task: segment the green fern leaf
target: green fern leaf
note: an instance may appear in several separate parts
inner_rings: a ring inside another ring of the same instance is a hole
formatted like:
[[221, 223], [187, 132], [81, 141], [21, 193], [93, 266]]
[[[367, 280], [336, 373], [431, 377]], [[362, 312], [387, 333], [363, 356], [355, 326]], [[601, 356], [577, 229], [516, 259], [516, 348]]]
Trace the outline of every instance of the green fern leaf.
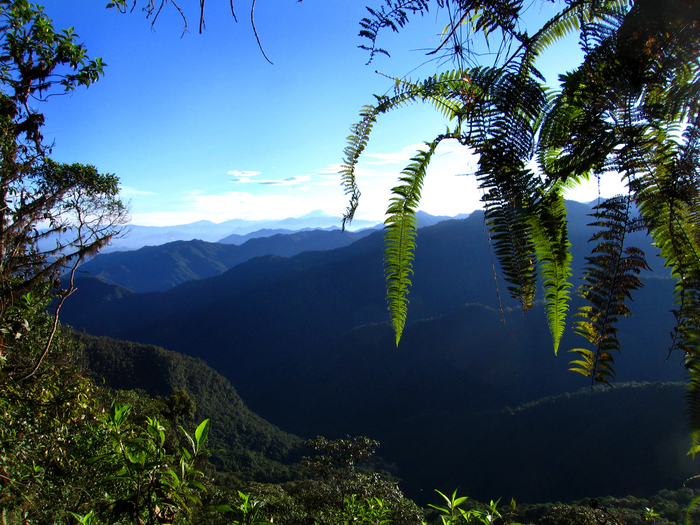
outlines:
[[400, 180], [403, 184], [393, 188], [384, 229], [384, 259], [388, 306], [395, 334], [397, 347], [401, 338], [407, 315], [407, 294], [411, 284], [410, 276], [413, 272], [412, 266], [417, 224], [415, 213], [420, 200], [423, 183], [430, 160], [439, 141], [429, 142], [427, 151], [419, 151], [410, 164], [402, 173]]
[[536, 286], [537, 277], [535, 261], [535, 250], [528, 231], [528, 217], [521, 203], [500, 199], [496, 190], [492, 189], [483, 199], [486, 203], [486, 219], [490, 236], [494, 246], [494, 251], [498, 258], [505, 281], [509, 283], [507, 288], [513, 298], [519, 301], [524, 312], [532, 307]]
[[364, 106], [360, 114], [362, 116], [360, 121], [351, 127], [352, 134], [348, 137], [348, 144], [344, 151], [345, 157], [339, 173], [341, 176], [341, 184], [344, 188], [345, 194], [350, 196], [350, 203], [344, 214], [342, 222], [342, 230], [351, 223], [359, 203], [360, 196], [361, 194], [356, 182], [355, 170], [360, 157], [366, 147], [373, 125], [376, 121], [378, 110], [375, 106]]
[[582, 319], [574, 322], [574, 332], [585, 338], [594, 345], [596, 351], [583, 353], [578, 349], [573, 352], [584, 355], [588, 363], [586, 369], [590, 371], [590, 376], [594, 382], [608, 383], [608, 378], [614, 377], [614, 360], [611, 352], [620, 352], [616, 324], [621, 316], [628, 316], [630, 312], [624, 300], [631, 298], [631, 291], [640, 288], [642, 284], [637, 275], [643, 270], [648, 268], [643, 252], [637, 248], [625, 247], [626, 235], [644, 227], [644, 222], [631, 218], [631, 198], [622, 196], [618, 196], [604, 202], [596, 207], [593, 216], [597, 219], [592, 225], [600, 228], [590, 241], [599, 241], [591, 256], [586, 257], [587, 263], [583, 277], [586, 282], [579, 289], [579, 295], [591, 304], [578, 308], [575, 316]]
[[567, 311], [570, 298], [569, 289], [573, 285], [567, 280], [572, 276], [571, 267], [572, 255], [570, 249], [571, 244], [568, 239], [568, 231], [566, 219], [566, 209], [564, 199], [559, 191], [555, 190], [544, 195], [538, 204], [537, 211], [529, 216], [529, 223], [535, 248], [535, 254], [539, 268], [539, 272], [543, 281], [544, 295], [549, 327], [553, 339], [554, 353], [558, 353], [559, 344], [565, 328]]

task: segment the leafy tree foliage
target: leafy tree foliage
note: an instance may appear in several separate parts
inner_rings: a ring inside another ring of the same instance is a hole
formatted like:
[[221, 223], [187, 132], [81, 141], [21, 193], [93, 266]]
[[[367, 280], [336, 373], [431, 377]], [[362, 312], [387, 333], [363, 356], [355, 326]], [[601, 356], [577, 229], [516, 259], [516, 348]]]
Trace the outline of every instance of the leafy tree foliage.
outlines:
[[[31, 329], [22, 312], [33, 307], [32, 303], [40, 294], [57, 293], [60, 298], [56, 311], [71, 291], [70, 285], [59, 292], [59, 276], [108, 243], [126, 220], [126, 208], [118, 197], [118, 179], [113, 175], [102, 175], [92, 166], [58, 163], [48, 158], [52, 148], [43, 142], [42, 129], [45, 117], [33, 106], [51, 96], [72, 91], [81, 86], [89, 86], [101, 77], [104, 65], [100, 59], [90, 59], [83, 46], [75, 42], [77, 36], [70, 30], [56, 31], [42, 9], [25, 1], [0, 1], [0, 309], [1, 355], [6, 359], [16, 348], [15, 342]], [[33, 364], [20, 372], [25, 377], [36, 373], [51, 344], [52, 337], [58, 325], [56, 316], [53, 332], [48, 333], [44, 351]]]
[[366, 437], [358, 437], [332, 440], [319, 436], [306, 442], [306, 446], [314, 452], [314, 456], [303, 458], [302, 462], [311, 472], [311, 479], [290, 482], [277, 485], [251, 484], [247, 496], [240, 492], [241, 502], [237, 507], [238, 523], [259, 523], [272, 522], [287, 525], [336, 525], [354, 523], [412, 525], [423, 523], [421, 510], [411, 501], [404, 497], [396, 482], [377, 472], [357, 467], [360, 462], [370, 460], [379, 443]]
[[[382, 52], [376, 43], [382, 28], [400, 29], [413, 13], [425, 14], [430, 5], [449, 10], [450, 21], [441, 44], [431, 52], [452, 59], [457, 67], [422, 80], [396, 80], [393, 96], [378, 96], [376, 103], [361, 110], [361, 121], [352, 128], [342, 173], [343, 184], [351, 200], [344, 221], [351, 221], [361, 196], [355, 180], [355, 168], [378, 116], [410, 103], [429, 102], [448, 119], [447, 131], [428, 142], [403, 173], [388, 209], [385, 231], [385, 264], [389, 306], [399, 342], [404, 324], [415, 231], [415, 215], [428, 163], [438, 143], [449, 138], [471, 148], [480, 157], [476, 173], [486, 213], [486, 225], [510, 294], [527, 310], [532, 306], [537, 283], [541, 279], [555, 352], [564, 330], [570, 297], [571, 258], [563, 196], [565, 190], [591, 178], [615, 177], [626, 185], [627, 195], [600, 205], [594, 216], [602, 231], [592, 239], [599, 241], [584, 271], [585, 284], [578, 292], [590, 305], [577, 311], [574, 331], [584, 336], [594, 348], [577, 349], [576, 370], [601, 383], [614, 377], [613, 355], [618, 349], [615, 322], [630, 311], [624, 302], [641, 283], [634, 275], [646, 268], [643, 252], [625, 243], [625, 233], [644, 228], [652, 235], [676, 281], [676, 324], [670, 348], [682, 352], [689, 377], [688, 411], [695, 452], [700, 441], [700, 244], [698, 159], [700, 66], [697, 59], [700, 48], [700, 6], [699, 2], [591, 0], [572, 0], [531, 35], [520, 28], [527, 4], [517, 0], [418, 1], [388, 0], [382, 11], [372, 10], [362, 26], [371, 53]], [[561, 38], [577, 31], [585, 58], [576, 70], [560, 75], [560, 90], [549, 88], [537, 69], [537, 58]], [[502, 42], [489, 65], [474, 65], [473, 44], [478, 37], [488, 40], [497, 31]]]

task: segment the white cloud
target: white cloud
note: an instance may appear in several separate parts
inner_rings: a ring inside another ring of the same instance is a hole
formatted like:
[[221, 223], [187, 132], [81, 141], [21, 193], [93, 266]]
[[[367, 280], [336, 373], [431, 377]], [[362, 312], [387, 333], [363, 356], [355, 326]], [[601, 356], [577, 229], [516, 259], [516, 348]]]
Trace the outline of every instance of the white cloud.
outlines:
[[156, 195], [156, 193], [148, 191], [138, 190], [132, 187], [126, 186], [120, 186], [120, 196], [123, 197], [141, 196], [152, 195]]
[[250, 178], [261, 174], [258, 172], [250, 171], [246, 172], [230, 171], [229, 170], [228, 175], [237, 175], [228, 182], [240, 184], [253, 183], [268, 186], [291, 186], [298, 185], [311, 180], [310, 175], [304, 175], [292, 176], [281, 179], [263, 179], [253, 180]]
[[270, 219], [279, 219], [297, 215], [299, 209], [303, 204], [298, 198], [286, 195], [256, 195], [245, 192], [227, 192], [220, 195], [203, 195], [195, 197], [191, 205], [192, 209], [202, 214], [207, 214], [213, 221], [218, 222], [233, 217], [255, 220]]
[[274, 179], [255, 181], [259, 184], [270, 186], [285, 186], [298, 185], [304, 182], [307, 182], [311, 180], [311, 177], [307, 175], [302, 175], [298, 176], [293, 176], [282, 179]]
[[[278, 179], [261, 179], [258, 171], [231, 171], [235, 182], [248, 183], [245, 191], [230, 191], [218, 194], [210, 194], [198, 189], [180, 192], [177, 198], [168, 200], [164, 195], [158, 201], [150, 196], [154, 193], [124, 187], [123, 194], [134, 195], [132, 219], [133, 224], [152, 225], [185, 224], [205, 219], [215, 222], [236, 218], [255, 220], [297, 217], [316, 209], [323, 209], [332, 215], [341, 216], [348, 204], [348, 199], [340, 185], [340, 162], [315, 169], [311, 173]], [[439, 146], [428, 169], [423, 188], [420, 209], [430, 214], [452, 216], [462, 213], [469, 213], [482, 207], [480, 200], [482, 194], [473, 175], [477, 168], [477, 157], [467, 148], [454, 141], [444, 141]], [[391, 189], [399, 183], [400, 172], [423, 145], [417, 144], [393, 153], [366, 155], [371, 159], [380, 159], [367, 161], [362, 157], [355, 170], [356, 180], [361, 192], [360, 205], [355, 218], [383, 221], [391, 196]], [[587, 202], [598, 197], [598, 181], [594, 179], [567, 194], [567, 198]], [[624, 186], [612, 176], [601, 181], [601, 195], [608, 197], [623, 191]]]
[[138, 213], [131, 214], [131, 224], [143, 226], [170, 226], [175, 225], [188, 224], [202, 220], [212, 220], [207, 217], [204, 217], [195, 212], [175, 211], [171, 212], [160, 212]]
[[381, 154], [377, 153], [373, 154], [365, 154], [364, 157], [367, 157], [380, 159], [376, 161], [362, 161], [366, 164], [375, 165], [382, 165], [404, 163], [408, 161], [411, 157], [410, 155], [404, 152], [398, 152], [400, 153]]
[[226, 172], [229, 175], [245, 177], [252, 177], [256, 176], [260, 174], [260, 172], [256, 171], [241, 171], [234, 170]]
[[[160, 226], [190, 223], [201, 220], [207, 220], [218, 223], [235, 218], [252, 220], [279, 219], [299, 216], [315, 209], [326, 208], [327, 202], [321, 203], [317, 201], [302, 199], [287, 195], [256, 195], [245, 192], [232, 191], [217, 195], [198, 194], [187, 197], [180, 211], [164, 211], [132, 214], [132, 224]], [[342, 210], [339, 204], [337, 209]]]
[[[420, 209], [430, 214], [453, 216], [462, 213], [468, 213], [481, 207], [475, 178], [459, 176], [474, 171], [475, 158], [468, 149], [455, 142], [444, 142], [438, 148], [428, 169], [423, 188]], [[396, 154], [382, 154], [382, 158], [388, 161], [379, 163], [360, 161], [356, 169], [356, 181], [361, 193], [360, 202], [356, 217], [362, 219], [383, 220], [391, 197], [391, 189], [399, 184], [400, 173], [417, 151], [426, 146], [418, 144], [404, 149]], [[378, 167], [383, 165], [390, 166], [389, 159], [401, 159], [401, 166], [393, 166], [389, 169]], [[338, 184], [337, 179], [318, 184]], [[347, 196], [343, 204], [347, 206]]]
[[334, 163], [336, 164], [331, 164], [324, 168], [314, 170], [315, 173], [319, 174], [320, 177], [335, 177], [339, 176], [339, 172], [341, 171], [343, 165], [338, 163]]
[[[478, 157], [468, 148], [455, 141], [443, 141], [438, 147], [432, 159], [424, 181], [420, 209], [433, 215], [445, 215], [452, 216], [462, 213], [469, 213], [482, 207], [481, 198], [483, 191], [478, 188], [478, 183], [474, 175], [478, 168]], [[361, 160], [357, 172], [357, 182], [362, 193], [359, 216], [363, 208], [373, 210], [371, 212], [376, 217], [380, 209], [385, 210], [391, 197], [391, 188], [397, 185], [400, 171], [379, 171], [368, 169], [363, 170], [360, 166], [370, 164], [376, 167], [381, 163], [365, 162]], [[567, 192], [565, 198], [582, 202], [589, 202], [598, 198], [600, 188], [600, 196], [607, 197], [626, 192], [624, 183], [614, 176], [607, 176], [599, 182], [594, 178]], [[413, 157], [418, 149], [422, 149], [426, 146], [419, 144], [405, 148], [399, 153], [382, 155], [385, 159], [407, 157]]]
[[364, 153], [363, 158], [369, 157], [379, 159], [376, 161], [363, 161], [364, 164], [377, 165], [400, 164], [407, 164], [417, 151], [426, 148], [426, 144], [416, 144], [414, 145], [404, 147], [400, 152], [386, 153]]
[[237, 183], [246, 183], [251, 182], [251, 177], [255, 177], [261, 173], [257, 171], [241, 171], [234, 170], [226, 172], [228, 173], [226, 174], [235, 176], [228, 182]]

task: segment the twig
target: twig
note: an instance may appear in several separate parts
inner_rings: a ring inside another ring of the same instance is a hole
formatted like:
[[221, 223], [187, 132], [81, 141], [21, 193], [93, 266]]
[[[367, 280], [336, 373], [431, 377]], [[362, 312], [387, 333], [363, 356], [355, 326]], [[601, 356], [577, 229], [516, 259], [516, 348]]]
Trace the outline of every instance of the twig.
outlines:
[[253, 0], [251, 6], [251, 22], [255, 37], [257, 41], [260, 50], [266, 60], [271, 64], [273, 64], [271, 60], [267, 56], [262, 46], [256, 27], [254, 17], [254, 12], [255, 8], [256, 0]]

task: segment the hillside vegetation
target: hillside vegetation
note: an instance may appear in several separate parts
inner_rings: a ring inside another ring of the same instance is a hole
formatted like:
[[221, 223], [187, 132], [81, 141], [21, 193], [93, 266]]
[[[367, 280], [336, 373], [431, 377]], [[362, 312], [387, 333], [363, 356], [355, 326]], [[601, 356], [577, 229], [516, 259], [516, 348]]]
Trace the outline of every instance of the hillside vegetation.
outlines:
[[[373, 465], [397, 477], [406, 493], [424, 505], [434, 502], [434, 488], [446, 493], [456, 488], [481, 502], [498, 497], [523, 503], [550, 501], [568, 502], [609, 495], [649, 497], [667, 488], [681, 489], [685, 480], [698, 473], [697, 467], [686, 453], [689, 443], [682, 410], [683, 383], [619, 383], [613, 388], [595, 387], [509, 406], [496, 398], [487, 403], [485, 393], [460, 398], [473, 408], [459, 411], [448, 405], [421, 410], [415, 403], [427, 393], [417, 383], [418, 396], [402, 398], [406, 408], [382, 404], [383, 392], [374, 392], [357, 406], [369, 409], [373, 404], [383, 406], [380, 419], [369, 424], [351, 410], [336, 404], [337, 422], [333, 423], [332, 415], [307, 399], [302, 406], [309, 412], [322, 411], [330, 421], [328, 427], [316, 429], [323, 435], [343, 437], [337, 428], [345, 418], [357, 433], [370, 436], [382, 443]], [[197, 407], [196, 420], [211, 418], [210, 448], [215, 450], [212, 460], [217, 469], [240, 481], [283, 482], [305, 477], [303, 471], [292, 465], [307, 453], [302, 441], [317, 434], [308, 434], [300, 438], [285, 433], [249, 411], [230, 383], [199, 360], [153, 346], [82, 335], [76, 335], [85, 346], [82, 363], [90, 377], [116, 389], [141, 389], [150, 395], [166, 398], [179, 388], [190, 393]], [[362, 386], [365, 392], [374, 380], [370, 375]], [[446, 393], [431, 392], [441, 400], [450, 395]], [[400, 418], [389, 415], [400, 410]]]
[[213, 422], [209, 432], [209, 447], [214, 451], [213, 462], [218, 468], [235, 475], [238, 479], [277, 482], [290, 479], [289, 465], [299, 460], [299, 455], [303, 442], [302, 438], [285, 433], [250, 411], [227, 380], [200, 360], [153, 346], [114, 340], [104, 337], [94, 337], [84, 334], [74, 334], [84, 346], [81, 363], [86, 370], [86, 375], [97, 383], [121, 390], [140, 390], [152, 397], [167, 397], [177, 390], [186, 391], [194, 399], [196, 410], [194, 418], [199, 421], [210, 418]]

